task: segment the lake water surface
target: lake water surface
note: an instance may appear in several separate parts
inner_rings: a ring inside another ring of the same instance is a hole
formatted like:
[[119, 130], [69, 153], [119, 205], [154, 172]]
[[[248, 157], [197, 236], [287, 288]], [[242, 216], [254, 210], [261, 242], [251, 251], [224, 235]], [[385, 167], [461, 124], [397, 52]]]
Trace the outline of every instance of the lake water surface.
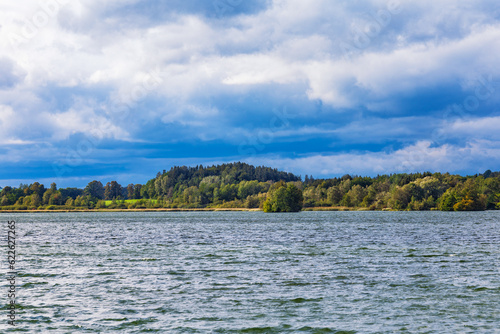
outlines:
[[[308, 333], [500, 333], [500, 212], [460, 213], [425, 212], [304, 212], [296, 214], [268, 214], [253, 212], [131, 213], [82, 213], [2, 214], [2, 235], [7, 235], [7, 219], [15, 219], [17, 223], [18, 313], [16, 331], [33, 333], [273, 333], [299, 332]], [[8, 333], [14, 331], [7, 323], [7, 308], [0, 309], [0, 333]], [[2, 273], [6, 273], [7, 239], [2, 236]], [[3, 281], [0, 297], [4, 306], [7, 299], [7, 282]]]

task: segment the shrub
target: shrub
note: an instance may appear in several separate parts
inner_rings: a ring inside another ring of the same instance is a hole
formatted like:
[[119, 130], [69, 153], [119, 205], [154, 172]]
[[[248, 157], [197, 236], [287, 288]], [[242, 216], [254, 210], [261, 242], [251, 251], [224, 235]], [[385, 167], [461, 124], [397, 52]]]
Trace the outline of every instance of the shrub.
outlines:
[[263, 206], [264, 212], [297, 212], [301, 211], [303, 204], [303, 195], [302, 191], [294, 185], [290, 184], [287, 185], [282, 181], [272, 186], [268, 194], [268, 196]]

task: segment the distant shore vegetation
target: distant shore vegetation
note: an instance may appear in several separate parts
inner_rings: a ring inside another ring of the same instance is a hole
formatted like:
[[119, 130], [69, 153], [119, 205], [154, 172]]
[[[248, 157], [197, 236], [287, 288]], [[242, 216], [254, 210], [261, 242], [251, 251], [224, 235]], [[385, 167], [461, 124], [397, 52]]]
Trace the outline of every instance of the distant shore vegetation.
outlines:
[[92, 181], [84, 188], [58, 188], [54, 182], [47, 188], [38, 182], [28, 185], [23, 183], [18, 188], [6, 186], [0, 190], [0, 211], [55, 210], [105, 210], [158, 209], [260, 209], [266, 212], [296, 212], [302, 210], [327, 210], [331, 209], [354, 210], [399, 210], [420, 211], [424, 210], [467, 211], [500, 210], [500, 172], [487, 171], [473, 176], [452, 175], [448, 173], [424, 173], [379, 175], [375, 177], [368, 177], [345, 175], [339, 178], [317, 179], [307, 175], [303, 179], [299, 176], [267, 167], [256, 167], [243, 163], [232, 163], [215, 166], [174, 167], [167, 171], [160, 172], [145, 184], [130, 184], [122, 187], [116, 180], [104, 184], [97, 180]]

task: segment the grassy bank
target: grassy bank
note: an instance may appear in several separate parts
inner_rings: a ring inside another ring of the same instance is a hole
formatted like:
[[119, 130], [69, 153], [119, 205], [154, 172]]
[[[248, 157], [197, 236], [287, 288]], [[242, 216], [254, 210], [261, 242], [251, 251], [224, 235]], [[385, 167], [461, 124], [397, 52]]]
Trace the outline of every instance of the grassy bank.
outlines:
[[52, 210], [0, 210], [0, 213], [50, 213], [54, 212], [58, 213], [65, 212], [216, 212], [214, 211], [223, 212], [227, 212], [231, 211], [238, 212], [251, 212], [262, 211], [259, 209], [237, 208], [146, 208], [144, 209], [74, 209]]

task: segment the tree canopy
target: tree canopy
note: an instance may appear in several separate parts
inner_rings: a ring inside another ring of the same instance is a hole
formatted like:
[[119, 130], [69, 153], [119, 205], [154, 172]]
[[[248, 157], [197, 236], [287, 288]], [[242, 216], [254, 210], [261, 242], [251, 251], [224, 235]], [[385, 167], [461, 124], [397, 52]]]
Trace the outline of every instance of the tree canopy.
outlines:
[[302, 208], [303, 196], [302, 192], [298, 187], [293, 184], [288, 184], [288, 186], [285, 182], [281, 181], [272, 186], [267, 194], [267, 198], [264, 203], [263, 208], [264, 212], [299, 212]]
[[446, 173], [423, 173], [379, 175], [375, 177], [358, 176], [347, 174], [339, 178], [317, 179], [307, 174], [303, 183], [300, 176], [263, 166], [257, 167], [239, 162], [212, 166], [173, 167], [168, 171], [161, 172], [144, 184], [130, 184], [124, 187], [115, 180], [107, 182], [105, 187], [101, 181], [96, 180], [90, 181], [84, 189], [72, 188], [58, 188], [54, 182], [47, 188], [38, 182], [30, 184], [22, 184], [17, 187], [6, 186], [0, 189], [0, 210], [60, 209], [143, 208], [259, 208], [269, 212], [292, 212], [315, 207], [345, 209], [392, 210], [428, 210], [459, 211], [500, 210], [500, 173], [489, 170], [484, 173], [465, 177]]

